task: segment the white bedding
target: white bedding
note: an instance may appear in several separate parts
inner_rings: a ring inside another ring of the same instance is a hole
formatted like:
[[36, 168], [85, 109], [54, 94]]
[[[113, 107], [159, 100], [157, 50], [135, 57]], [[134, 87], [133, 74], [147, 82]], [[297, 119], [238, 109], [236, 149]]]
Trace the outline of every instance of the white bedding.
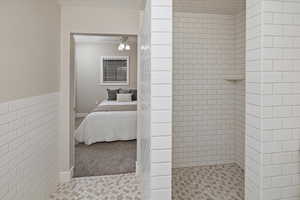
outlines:
[[[88, 145], [98, 142], [108, 142], [122, 140], [132, 140], [137, 138], [137, 111], [110, 111], [108, 112], [93, 112], [89, 114], [82, 122], [78, 128], [75, 132], [75, 138], [78, 142], [82, 142]], [[137, 102], [123, 102], [105, 101], [100, 104], [103, 105], [110, 105], [115, 104], [120, 105], [129, 104], [127, 103], [133, 104]]]

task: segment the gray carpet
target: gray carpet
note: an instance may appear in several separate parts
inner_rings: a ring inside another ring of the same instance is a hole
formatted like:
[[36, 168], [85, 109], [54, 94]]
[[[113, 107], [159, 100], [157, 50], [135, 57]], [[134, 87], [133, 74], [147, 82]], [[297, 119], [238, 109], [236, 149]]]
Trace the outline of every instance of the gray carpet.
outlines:
[[121, 141], [106, 143], [98, 143], [88, 146], [84, 144], [77, 144], [75, 148], [75, 164], [74, 175], [75, 177], [96, 176], [109, 175], [126, 173], [135, 172], [136, 152], [136, 140], [131, 141]]

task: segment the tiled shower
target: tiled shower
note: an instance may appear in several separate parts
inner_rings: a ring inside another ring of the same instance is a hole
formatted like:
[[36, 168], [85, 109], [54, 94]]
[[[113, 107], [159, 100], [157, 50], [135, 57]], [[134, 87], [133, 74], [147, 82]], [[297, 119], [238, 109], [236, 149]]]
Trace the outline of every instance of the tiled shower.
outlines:
[[244, 34], [243, 12], [236, 15], [229, 15], [176, 12], [174, 18], [174, 50], [173, 83], [173, 167], [182, 167], [236, 162], [242, 166], [243, 158], [244, 125], [244, 102], [245, 86], [244, 82], [245, 62], [244, 49], [245, 45]]
[[[173, 183], [173, 199], [191, 198], [200, 199], [218, 199], [219, 195], [224, 195], [230, 199], [242, 199], [243, 193], [243, 171], [245, 159], [245, 53], [245, 1], [230, 10], [218, 9], [199, 4], [194, 4], [178, 0], [174, 0], [173, 5], [174, 9], [173, 20], [173, 147], [172, 151]], [[228, 188], [209, 183], [215, 178], [223, 173], [227, 174], [222, 178], [225, 184], [228, 178], [228, 184], [236, 181], [235, 192], [231, 189], [228, 194], [224, 191]], [[186, 196], [179, 191], [185, 190], [193, 196]], [[191, 186], [193, 182], [198, 183], [198, 187]], [[203, 189], [205, 184], [212, 188]], [[235, 171], [236, 175], [229, 174]], [[213, 187], [216, 193], [211, 192]]]
[[[141, 170], [144, 195], [145, 199], [166, 200], [196, 199], [211, 200], [300, 200], [300, 52], [300, 0], [153, 0], [149, 0], [145, 10], [143, 34], [145, 43], [143, 51], [147, 57], [142, 63], [144, 71], [141, 77], [145, 94], [142, 103], [142, 116], [149, 116], [152, 120], [141, 120], [141, 129], [150, 130], [143, 139]], [[170, 56], [170, 46], [173, 52]]]

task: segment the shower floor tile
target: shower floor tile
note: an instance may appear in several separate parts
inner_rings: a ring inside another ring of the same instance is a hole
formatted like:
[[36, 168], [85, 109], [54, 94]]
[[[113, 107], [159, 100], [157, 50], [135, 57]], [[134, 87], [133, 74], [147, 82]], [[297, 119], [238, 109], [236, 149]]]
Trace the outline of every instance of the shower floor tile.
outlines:
[[102, 176], [94, 177], [74, 178], [71, 182], [59, 185], [57, 191], [51, 195], [50, 200], [141, 200], [141, 195], [138, 184], [138, 181], [135, 174], [121, 174], [123, 175], [118, 175]]
[[242, 169], [236, 164], [226, 164], [222, 165], [218, 165], [206, 166], [195, 167], [179, 168], [173, 169], [172, 176], [173, 181], [172, 186], [173, 195], [172, 200], [243, 200], [244, 192], [244, 173]]

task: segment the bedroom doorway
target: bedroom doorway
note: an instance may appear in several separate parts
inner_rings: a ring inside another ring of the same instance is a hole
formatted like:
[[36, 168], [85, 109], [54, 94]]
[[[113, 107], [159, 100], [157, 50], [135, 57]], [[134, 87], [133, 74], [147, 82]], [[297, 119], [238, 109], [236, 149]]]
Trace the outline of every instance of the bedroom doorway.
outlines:
[[131, 35], [73, 34], [71, 40], [71, 69], [73, 65], [74, 72], [71, 75], [71, 81], [74, 85], [74, 89], [71, 85], [71, 95], [73, 98], [73, 107], [71, 116], [74, 135], [73, 153], [74, 177], [80, 177], [112, 175], [128, 173], [132, 173], [136, 171], [137, 154], [137, 82], [138, 51], [137, 46], [137, 36]]

